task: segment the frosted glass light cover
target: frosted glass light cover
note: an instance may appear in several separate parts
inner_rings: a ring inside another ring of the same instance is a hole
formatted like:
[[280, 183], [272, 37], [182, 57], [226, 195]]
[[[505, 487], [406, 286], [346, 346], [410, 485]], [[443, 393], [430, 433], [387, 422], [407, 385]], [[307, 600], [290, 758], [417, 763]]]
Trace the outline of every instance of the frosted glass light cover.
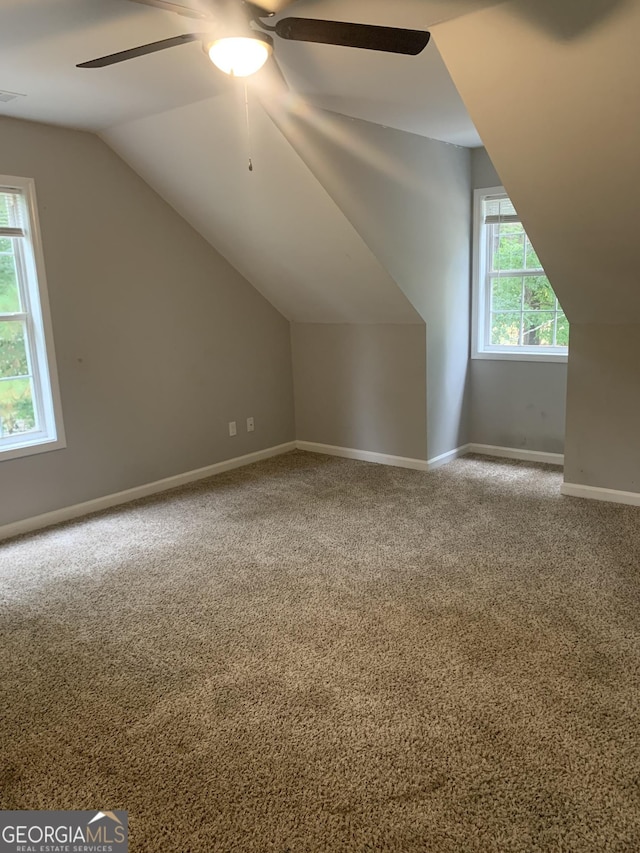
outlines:
[[271, 46], [259, 39], [247, 37], [233, 37], [220, 39], [213, 43], [208, 50], [211, 61], [223, 72], [232, 76], [245, 77], [257, 72], [265, 63], [271, 52]]

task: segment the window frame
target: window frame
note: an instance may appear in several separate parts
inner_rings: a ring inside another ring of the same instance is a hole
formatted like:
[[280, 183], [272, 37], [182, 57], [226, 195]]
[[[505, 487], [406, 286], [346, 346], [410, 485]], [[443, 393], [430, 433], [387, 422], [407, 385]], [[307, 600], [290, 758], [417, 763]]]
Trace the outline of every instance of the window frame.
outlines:
[[27, 330], [27, 356], [33, 383], [34, 405], [39, 421], [39, 429], [9, 437], [0, 438], [0, 462], [25, 456], [65, 448], [66, 444], [49, 302], [34, 179], [0, 174], [0, 192], [7, 190], [17, 190], [21, 197], [26, 219], [24, 225], [25, 235], [21, 238], [9, 238], [19, 241], [14, 250], [15, 264], [22, 304], [20, 312], [4, 312], [0, 316], [5, 321], [13, 318], [24, 323]]
[[487, 325], [489, 320], [487, 283], [489, 279], [488, 267], [488, 240], [483, 238], [486, 236], [483, 209], [484, 202], [489, 197], [502, 195], [509, 199], [508, 194], [503, 186], [481, 188], [474, 190], [472, 265], [472, 338], [471, 355], [472, 359], [557, 362], [566, 363], [568, 359], [568, 347], [514, 346], [505, 346], [499, 349], [493, 348], [486, 343]]

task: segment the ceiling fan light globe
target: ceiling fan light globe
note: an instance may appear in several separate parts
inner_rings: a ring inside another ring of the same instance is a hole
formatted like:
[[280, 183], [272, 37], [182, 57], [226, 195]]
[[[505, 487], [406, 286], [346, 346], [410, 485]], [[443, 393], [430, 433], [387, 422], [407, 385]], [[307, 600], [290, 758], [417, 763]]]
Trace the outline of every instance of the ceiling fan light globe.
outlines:
[[257, 72], [266, 62], [272, 51], [271, 45], [264, 39], [253, 37], [232, 37], [218, 39], [208, 47], [207, 52], [212, 62], [221, 70], [228, 75], [236, 77], [247, 77]]

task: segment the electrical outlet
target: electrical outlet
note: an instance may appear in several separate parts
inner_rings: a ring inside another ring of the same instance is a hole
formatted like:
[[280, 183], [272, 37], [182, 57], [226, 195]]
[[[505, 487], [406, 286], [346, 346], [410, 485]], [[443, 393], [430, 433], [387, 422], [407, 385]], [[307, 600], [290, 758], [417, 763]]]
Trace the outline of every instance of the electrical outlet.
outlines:
[[228, 423], [229, 432], [229, 436], [236, 436], [237, 432], [237, 428], [235, 420]]
[[254, 419], [253, 417], [249, 417], [248, 419], [247, 417], [247, 432], [253, 432], [254, 430]]

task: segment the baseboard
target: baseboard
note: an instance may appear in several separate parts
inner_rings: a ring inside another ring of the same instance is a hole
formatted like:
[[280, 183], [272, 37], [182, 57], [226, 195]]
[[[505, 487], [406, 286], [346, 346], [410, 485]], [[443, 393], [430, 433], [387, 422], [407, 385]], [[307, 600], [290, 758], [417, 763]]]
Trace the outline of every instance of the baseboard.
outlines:
[[507, 447], [470, 443], [467, 447], [467, 452], [524, 461], [544, 463], [560, 466], [564, 466], [564, 455], [561, 454]]
[[392, 466], [424, 471], [428, 470], [428, 464], [427, 460], [409, 458], [356, 449], [305, 441], [296, 441], [297, 449], [309, 452], [334, 456]]
[[[5, 525], [0, 527], [0, 541], [67, 521], [155, 494], [166, 491], [237, 468], [298, 449], [306, 451], [422, 471], [434, 470], [467, 453], [475, 453], [559, 465], [563, 465], [564, 455], [477, 444], [467, 444], [428, 460], [417, 459], [304, 441], [292, 441], [150, 483]], [[563, 494], [635, 505], [640, 505], [640, 494], [564, 483], [561, 490]]]
[[428, 460], [397, 456], [352, 448], [348, 448], [306, 441], [297, 441], [296, 446], [299, 450], [375, 463], [391, 466], [423, 471], [433, 470], [469, 452], [467, 444]]
[[166, 491], [237, 468], [292, 451], [296, 449], [296, 441], [268, 448], [146, 484], [123, 491], [8, 524], [0, 527], [0, 541], [6, 539], [80, 517], [155, 494]]
[[452, 450], [431, 458], [428, 461], [428, 471], [434, 470], [456, 459], [465, 455], [470, 452], [470, 445], [466, 444]]
[[640, 493], [616, 490], [611, 489], [578, 484], [568, 483], [564, 482], [561, 486], [561, 494], [569, 496], [616, 503], [635, 506], [640, 506]]

